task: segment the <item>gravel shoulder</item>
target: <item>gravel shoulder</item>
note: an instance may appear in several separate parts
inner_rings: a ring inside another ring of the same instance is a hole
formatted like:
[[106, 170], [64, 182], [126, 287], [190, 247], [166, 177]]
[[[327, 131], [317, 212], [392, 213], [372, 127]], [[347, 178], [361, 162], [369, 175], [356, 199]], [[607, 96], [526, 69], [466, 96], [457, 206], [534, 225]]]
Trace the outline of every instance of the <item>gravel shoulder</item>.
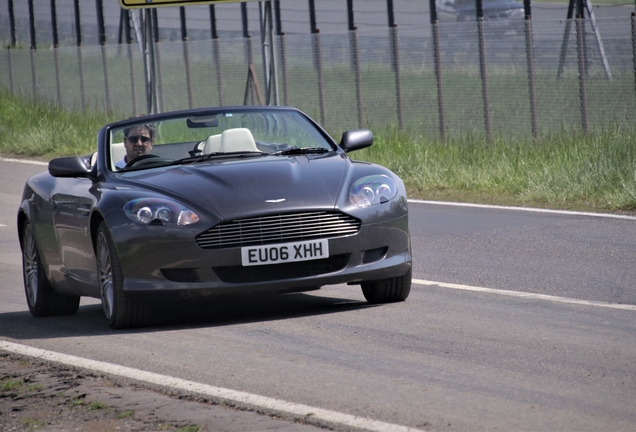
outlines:
[[136, 383], [96, 374], [55, 364], [45, 363], [26, 357], [0, 352], [0, 431], [168, 431], [191, 432], [216, 431], [261, 431], [308, 432], [326, 429], [320, 427], [304, 424], [301, 419], [284, 419], [252, 411], [247, 411], [182, 394], [144, 387]]

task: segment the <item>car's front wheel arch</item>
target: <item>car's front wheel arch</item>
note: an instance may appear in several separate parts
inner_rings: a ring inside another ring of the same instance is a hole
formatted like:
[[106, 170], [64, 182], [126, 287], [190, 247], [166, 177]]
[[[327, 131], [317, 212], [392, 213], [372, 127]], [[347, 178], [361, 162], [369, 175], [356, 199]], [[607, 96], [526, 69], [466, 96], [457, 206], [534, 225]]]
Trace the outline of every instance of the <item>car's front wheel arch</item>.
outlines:
[[24, 226], [28, 219], [27, 215], [26, 214], [22, 208], [18, 213], [17, 220], [17, 226], [19, 242], [22, 248], [23, 240], [23, 236]]
[[26, 216], [21, 222], [20, 231], [20, 241], [22, 256], [23, 279], [26, 298], [28, 307], [31, 314], [36, 317], [59, 315], [71, 315], [76, 313], [79, 307], [80, 300], [80, 296], [74, 295], [66, 295], [56, 292], [50, 282], [47, 278], [40, 254], [34, 229]]
[[148, 321], [150, 313], [150, 305], [135, 301], [123, 291], [124, 277], [115, 244], [105, 221], [102, 220], [98, 225], [94, 242], [99, 292], [104, 313], [110, 327], [117, 329], [142, 326]]
[[96, 241], [98, 229], [101, 223], [104, 222], [105, 224], [105, 220], [103, 216], [100, 212], [94, 211], [91, 216], [90, 223], [90, 229], [92, 245], [94, 251], [96, 246]]

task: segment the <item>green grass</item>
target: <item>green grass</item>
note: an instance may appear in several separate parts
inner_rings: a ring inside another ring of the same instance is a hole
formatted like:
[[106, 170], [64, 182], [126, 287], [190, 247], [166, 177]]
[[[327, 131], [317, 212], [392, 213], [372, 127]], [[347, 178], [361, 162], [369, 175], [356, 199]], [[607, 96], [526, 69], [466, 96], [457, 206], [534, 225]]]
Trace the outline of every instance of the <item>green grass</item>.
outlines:
[[85, 405], [84, 396], [75, 396], [73, 397], [67, 401], [67, 404], [72, 407], [80, 406], [84, 406]]
[[91, 411], [106, 409], [107, 407], [107, 405], [101, 402], [97, 401], [96, 402], [92, 402], [92, 403], [88, 405], [88, 410]]
[[0, 390], [4, 392], [5, 391], [12, 391], [20, 388], [24, 384], [22, 380], [9, 380], [7, 381], [3, 381], [1, 385], [0, 386]]
[[[454, 136], [445, 143], [423, 135], [400, 131], [394, 127], [372, 128], [375, 135], [375, 144], [371, 148], [352, 153], [352, 157], [385, 165], [399, 175], [405, 182], [410, 198], [530, 206], [591, 211], [636, 212], [636, 129], [611, 124], [602, 130], [585, 135], [563, 130], [544, 135], [536, 141], [532, 139], [505, 139], [496, 136], [490, 145], [479, 135], [467, 132], [462, 136]], [[118, 118], [98, 112], [69, 112], [44, 103], [18, 99], [5, 92], [0, 93], [0, 153], [9, 156], [34, 157], [46, 160], [56, 156], [91, 153], [96, 148], [96, 132], [104, 124]]]
[[15, 98], [0, 90], [0, 152], [27, 157], [38, 157], [49, 158], [59, 155], [83, 154], [93, 152], [96, 146], [96, 134], [99, 128], [113, 119], [106, 115], [95, 112], [71, 112], [61, 109], [57, 109], [46, 103]]
[[376, 136], [376, 145], [355, 155], [361, 158], [387, 166], [403, 178], [412, 198], [454, 200], [511, 205], [527, 205], [551, 208], [602, 211], [636, 211], [636, 135], [634, 130], [625, 131], [617, 127], [603, 133], [585, 136], [581, 134], [555, 133], [536, 142], [531, 140], [505, 141], [499, 137], [491, 146], [470, 136], [444, 144], [410, 137], [396, 130], [384, 131]]
[[133, 410], [129, 410], [119, 413], [118, 412], [115, 416], [116, 419], [123, 419], [132, 417], [135, 415], [135, 411]]

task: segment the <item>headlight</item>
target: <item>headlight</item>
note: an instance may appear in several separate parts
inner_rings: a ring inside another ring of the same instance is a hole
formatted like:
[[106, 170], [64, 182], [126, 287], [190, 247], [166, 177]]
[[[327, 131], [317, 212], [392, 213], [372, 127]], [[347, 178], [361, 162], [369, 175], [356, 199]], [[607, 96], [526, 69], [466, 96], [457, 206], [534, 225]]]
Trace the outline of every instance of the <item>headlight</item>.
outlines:
[[349, 199], [352, 204], [358, 207], [365, 208], [373, 205], [385, 203], [397, 195], [397, 185], [393, 179], [385, 175], [372, 175], [357, 180], [352, 186], [349, 193]]
[[139, 198], [128, 202], [124, 207], [124, 211], [127, 217], [136, 222], [145, 225], [152, 223], [164, 225], [175, 224], [179, 226], [183, 226], [193, 224], [199, 220], [199, 216], [195, 212], [176, 202], [167, 199], [155, 198]]

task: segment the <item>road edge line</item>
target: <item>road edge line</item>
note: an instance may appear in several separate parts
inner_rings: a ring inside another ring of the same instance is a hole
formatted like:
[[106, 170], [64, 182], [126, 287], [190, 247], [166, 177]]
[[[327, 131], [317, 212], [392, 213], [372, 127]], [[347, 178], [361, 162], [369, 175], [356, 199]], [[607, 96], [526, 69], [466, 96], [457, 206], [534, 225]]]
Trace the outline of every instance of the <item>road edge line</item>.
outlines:
[[55, 352], [15, 343], [0, 339], [0, 350], [31, 357], [47, 361], [90, 370], [150, 384], [212, 397], [257, 408], [262, 408], [306, 419], [317, 419], [331, 424], [342, 425], [375, 432], [421, 432], [420, 430], [338, 412], [285, 401], [240, 391], [218, 387], [132, 368]]
[[438, 286], [444, 288], [480, 292], [503, 295], [515, 297], [535, 299], [563, 303], [610, 308], [624, 310], [636, 311], [636, 305], [609, 303], [597, 301], [582, 300], [578, 299], [540, 294], [489, 288], [447, 283], [417, 279], [412, 279], [412, 283], [421, 285], [432, 286]]
[[47, 162], [36, 161], [34, 160], [22, 159], [8, 158], [0, 157], [0, 161], [5, 162], [10, 162], [28, 164], [39, 165], [44, 166], [48, 166]]
[[608, 218], [636, 221], [636, 216], [620, 215], [604, 213], [585, 212], [581, 212], [566, 210], [547, 209], [528, 207], [502, 206], [497, 205], [481, 204], [455, 202], [433, 201], [426, 200], [408, 199], [409, 203], [423, 204], [474, 208], [507, 210], [540, 213], [564, 215], [577, 216]]

